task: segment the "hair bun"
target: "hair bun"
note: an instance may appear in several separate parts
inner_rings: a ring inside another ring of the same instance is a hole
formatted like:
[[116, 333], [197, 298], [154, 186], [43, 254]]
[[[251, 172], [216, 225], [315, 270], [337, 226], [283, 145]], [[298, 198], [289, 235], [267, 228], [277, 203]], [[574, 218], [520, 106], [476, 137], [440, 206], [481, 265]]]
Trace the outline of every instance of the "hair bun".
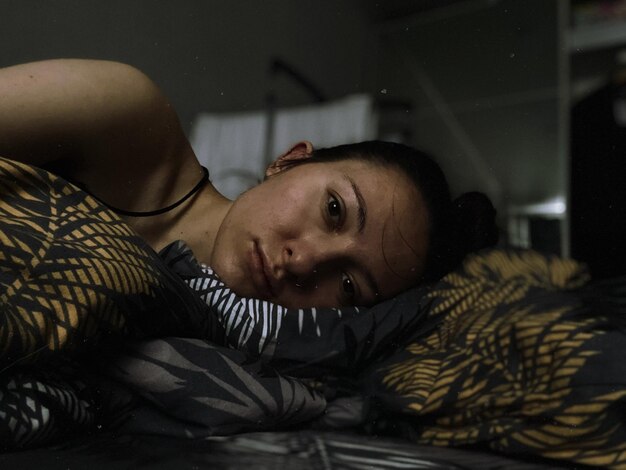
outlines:
[[454, 221], [457, 228], [457, 242], [462, 255], [495, 245], [498, 241], [499, 233], [496, 223], [496, 210], [488, 197], [484, 194], [480, 192], [469, 192], [463, 194], [454, 200], [452, 206]]

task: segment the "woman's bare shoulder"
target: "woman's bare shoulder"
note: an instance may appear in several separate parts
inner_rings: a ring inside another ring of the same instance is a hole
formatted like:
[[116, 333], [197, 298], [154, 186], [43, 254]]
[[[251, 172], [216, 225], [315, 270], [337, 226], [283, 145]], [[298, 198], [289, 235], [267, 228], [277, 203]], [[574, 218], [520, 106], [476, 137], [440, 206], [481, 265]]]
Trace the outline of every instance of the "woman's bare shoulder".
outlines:
[[100, 166], [102, 159], [126, 160], [132, 152], [133, 158], [158, 159], [160, 153], [180, 144], [184, 137], [175, 111], [154, 81], [136, 67], [118, 62], [101, 60], [55, 59], [18, 65], [0, 69], [0, 154], [32, 163], [44, 165], [57, 159], [70, 159], [77, 163]]
[[79, 181], [91, 192], [114, 206], [130, 210], [149, 210], [167, 205], [194, 184], [202, 172], [181, 126], [177, 114], [167, 98], [154, 81], [136, 67], [114, 61], [71, 59], [56, 59], [18, 65], [0, 69], [0, 155], [49, 169], [72, 181]]

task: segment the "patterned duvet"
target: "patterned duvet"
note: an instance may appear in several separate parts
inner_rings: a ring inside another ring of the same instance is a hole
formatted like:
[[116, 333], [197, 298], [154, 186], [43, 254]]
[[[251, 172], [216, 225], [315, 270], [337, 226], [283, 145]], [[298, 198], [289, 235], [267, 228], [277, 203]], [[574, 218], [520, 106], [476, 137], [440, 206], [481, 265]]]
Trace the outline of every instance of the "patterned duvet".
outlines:
[[392, 435], [421, 445], [480, 449], [512, 456], [541, 458], [626, 469], [626, 436], [623, 424], [626, 389], [624, 279], [589, 285], [585, 271], [575, 262], [527, 251], [497, 249], [470, 256], [461, 268], [434, 284], [417, 288], [370, 309], [287, 309], [257, 300], [237, 298], [209, 269], [199, 266], [182, 242], [173, 244], [157, 256], [123, 222], [79, 189], [45, 171], [0, 159], [0, 441], [6, 450], [48, 445], [64, 437], [108, 433], [196, 438], [254, 431], [303, 429], [343, 430], [376, 435]]

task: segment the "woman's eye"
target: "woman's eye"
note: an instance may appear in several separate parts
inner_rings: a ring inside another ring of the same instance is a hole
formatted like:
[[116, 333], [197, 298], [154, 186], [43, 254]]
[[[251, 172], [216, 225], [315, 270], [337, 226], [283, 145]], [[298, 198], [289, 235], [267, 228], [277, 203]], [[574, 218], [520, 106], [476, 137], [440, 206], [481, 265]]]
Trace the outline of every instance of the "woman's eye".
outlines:
[[327, 212], [330, 219], [334, 224], [337, 227], [341, 225], [342, 211], [341, 203], [339, 201], [334, 195], [330, 195], [327, 204]]
[[341, 281], [342, 285], [342, 292], [345, 297], [350, 301], [354, 301], [355, 292], [355, 288], [354, 284], [352, 280], [346, 273], [342, 273], [342, 277]]

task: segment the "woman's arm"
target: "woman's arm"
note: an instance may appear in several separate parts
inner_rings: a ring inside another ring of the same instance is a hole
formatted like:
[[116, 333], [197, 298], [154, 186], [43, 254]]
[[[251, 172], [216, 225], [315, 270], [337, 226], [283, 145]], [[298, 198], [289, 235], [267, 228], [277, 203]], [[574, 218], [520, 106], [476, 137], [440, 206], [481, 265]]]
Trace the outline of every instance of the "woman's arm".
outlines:
[[[186, 187], [200, 175], [197, 161], [181, 128], [177, 115], [158, 87], [140, 71], [128, 65], [107, 61], [62, 59], [37, 62], [0, 69], [0, 155], [51, 169], [70, 179], [81, 181], [94, 193], [113, 205], [133, 210], [160, 207], [176, 196], [178, 186]], [[148, 186], [152, 191], [137, 191]]]

